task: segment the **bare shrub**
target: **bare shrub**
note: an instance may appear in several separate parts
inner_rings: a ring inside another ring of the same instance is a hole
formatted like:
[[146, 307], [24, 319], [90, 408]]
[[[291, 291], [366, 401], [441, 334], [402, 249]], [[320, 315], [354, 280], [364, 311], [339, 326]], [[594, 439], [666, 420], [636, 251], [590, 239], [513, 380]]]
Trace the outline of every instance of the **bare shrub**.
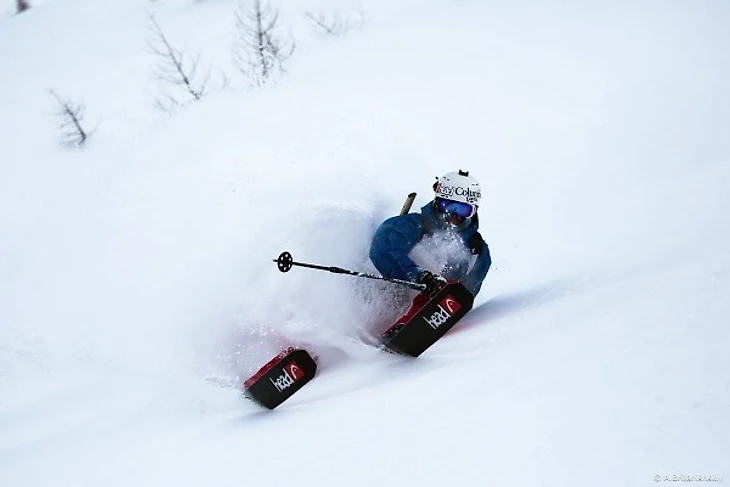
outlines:
[[304, 12], [304, 17], [309, 20], [312, 26], [318, 34], [325, 36], [339, 37], [343, 36], [355, 28], [362, 26], [365, 22], [365, 17], [361, 9], [358, 18], [339, 11], [325, 12]]
[[200, 56], [190, 57], [184, 51], [173, 46], [154, 17], [150, 16], [153, 39], [148, 42], [149, 50], [159, 59], [154, 71], [156, 78], [173, 87], [179, 88], [178, 92], [166, 93], [156, 96], [155, 103], [158, 108], [166, 112], [170, 112], [182, 106], [187, 102], [199, 101], [205, 93], [206, 86], [209, 79], [209, 73], [200, 73]]
[[55, 115], [59, 120], [59, 128], [61, 132], [61, 141], [63, 145], [78, 147], [83, 146], [88, 139], [90, 134], [83, 126], [85, 111], [85, 106], [82, 104], [74, 104], [71, 100], [62, 97], [53, 90], [50, 90], [51, 95], [55, 98], [57, 105]]
[[235, 21], [236, 35], [233, 47], [233, 55], [236, 66], [249, 82], [255, 86], [261, 86], [274, 81], [286, 71], [284, 66], [295, 50], [295, 43], [291, 38], [287, 38], [280, 34], [279, 18], [278, 13], [273, 7], [264, 0], [244, 0], [239, 5], [235, 15]]

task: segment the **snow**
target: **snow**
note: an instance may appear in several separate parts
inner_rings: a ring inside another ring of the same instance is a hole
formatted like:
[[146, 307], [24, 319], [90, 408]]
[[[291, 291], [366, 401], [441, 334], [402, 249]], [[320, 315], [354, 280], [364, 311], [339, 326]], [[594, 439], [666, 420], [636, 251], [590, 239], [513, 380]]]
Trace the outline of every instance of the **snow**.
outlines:
[[[224, 0], [43, 1], [19, 16], [8, 0], [0, 2], [0, 169], [0, 486], [146, 485], [649, 485], [674, 475], [730, 475], [730, 224], [730, 100], [726, 89], [730, 67], [730, 7], [710, 1], [569, 2], [357, 1], [307, 0], [280, 2], [281, 18], [298, 44], [286, 75], [275, 87], [246, 91], [229, 58], [236, 2]], [[286, 249], [301, 261], [373, 271], [366, 254], [376, 225], [399, 210], [406, 193], [418, 191], [417, 206], [427, 203], [434, 176], [467, 168], [484, 186], [480, 219], [495, 262], [471, 313], [417, 361], [386, 355], [353, 340], [393, 313], [384, 287], [302, 268], [281, 275], [271, 260]], [[208, 97], [169, 116], [155, 110], [152, 98], [166, 87], [152, 76], [155, 60], [147, 48], [151, 12], [172, 41], [201, 56], [211, 75]], [[285, 343], [303, 344], [320, 354], [320, 375], [276, 411], [264, 411], [239, 396], [237, 377], [264, 364]], [[97, 130], [83, 150], [59, 146], [49, 88], [86, 105], [88, 126]], [[336, 10], [367, 20], [340, 38], [321, 37], [309, 26], [302, 12]]]

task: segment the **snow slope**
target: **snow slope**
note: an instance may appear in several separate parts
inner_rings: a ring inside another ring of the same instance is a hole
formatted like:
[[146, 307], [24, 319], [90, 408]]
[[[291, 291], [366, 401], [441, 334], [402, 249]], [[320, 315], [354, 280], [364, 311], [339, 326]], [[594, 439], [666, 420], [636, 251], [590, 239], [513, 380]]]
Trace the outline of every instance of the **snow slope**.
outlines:
[[[269, 90], [245, 91], [230, 62], [234, 1], [46, 1], [16, 17], [8, 0], [0, 4], [0, 316], [0, 486], [316, 485], [649, 485], [675, 475], [730, 475], [730, 224], [730, 100], [726, 89], [730, 66], [730, 7], [717, 1], [561, 2], [385, 1], [299, 0], [280, 3], [282, 20], [298, 43], [286, 77]], [[471, 314], [417, 361], [393, 357], [352, 341], [390, 313], [385, 289], [346, 277], [299, 269], [283, 276], [270, 260], [286, 249], [302, 261], [369, 270], [368, 243], [379, 222], [398, 211], [406, 193], [418, 190], [418, 205], [427, 203], [433, 177], [457, 168], [470, 169], [485, 187], [480, 219], [495, 262]], [[151, 99], [164, 87], [151, 76], [155, 58], [146, 50], [151, 12], [173, 41], [200, 55], [211, 72], [210, 95], [170, 117], [155, 110]], [[303, 343], [321, 355], [320, 376], [273, 413], [242, 400], [235, 387], [237, 377], [263, 364], [285, 342]], [[50, 88], [87, 105], [87, 123], [97, 131], [83, 151], [58, 145]], [[366, 23], [339, 39], [318, 37], [301, 13], [335, 9], [365, 17]]]

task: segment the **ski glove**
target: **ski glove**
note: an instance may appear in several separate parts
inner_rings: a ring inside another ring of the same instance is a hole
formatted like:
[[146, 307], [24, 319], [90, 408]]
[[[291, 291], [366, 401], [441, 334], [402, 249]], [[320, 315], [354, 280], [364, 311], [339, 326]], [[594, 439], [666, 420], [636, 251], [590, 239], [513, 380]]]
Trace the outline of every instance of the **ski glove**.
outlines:
[[473, 254], [479, 255], [482, 253], [485, 243], [482, 237], [479, 232], [475, 232], [469, 239], [468, 243], [468, 247]]
[[447, 284], [447, 280], [441, 276], [437, 274], [431, 272], [427, 270], [423, 270], [418, 279], [418, 283], [425, 284], [427, 288], [425, 291], [425, 293], [430, 296], [434, 296], [442, 288]]

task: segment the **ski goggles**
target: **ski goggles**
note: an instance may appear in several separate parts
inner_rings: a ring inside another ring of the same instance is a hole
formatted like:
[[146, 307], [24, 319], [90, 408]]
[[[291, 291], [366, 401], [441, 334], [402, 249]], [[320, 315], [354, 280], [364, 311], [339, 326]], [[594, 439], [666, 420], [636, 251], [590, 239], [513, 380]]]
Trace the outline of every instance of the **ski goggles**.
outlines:
[[440, 198], [436, 198], [436, 208], [440, 213], [457, 216], [461, 219], [471, 218], [475, 214], [476, 210], [473, 205], [463, 202], [456, 201]]

